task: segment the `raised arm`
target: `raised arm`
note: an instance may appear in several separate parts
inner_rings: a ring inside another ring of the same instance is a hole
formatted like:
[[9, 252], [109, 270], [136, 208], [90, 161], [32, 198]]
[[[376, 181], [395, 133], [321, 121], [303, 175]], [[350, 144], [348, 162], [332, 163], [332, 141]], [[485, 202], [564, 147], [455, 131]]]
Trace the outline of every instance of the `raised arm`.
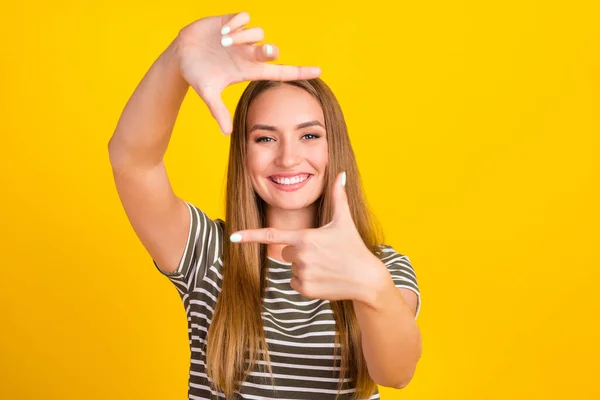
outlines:
[[189, 86], [179, 73], [179, 47], [176, 39], [157, 59], [141, 81], [126, 105], [113, 135], [109, 142], [109, 155], [118, 194], [131, 225], [144, 246], [156, 262], [166, 272], [172, 272], [177, 268], [187, 239], [190, 216], [185, 202], [176, 196], [169, 181], [163, 160], [179, 110]]
[[238, 14], [203, 18], [183, 28], [175, 39], [152, 65], [135, 90], [125, 107], [108, 145], [111, 165], [118, 194], [131, 225], [147, 251], [164, 272], [173, 272], [178, 268], [187, 242], [190, 226], [190, 213], [185, 201], [177, 197], [170, 183], [164, 163], [164, 158], [175, 122], [182, 103], [190, 86], [202, 98], [224, 134], [231, 133], [231, 115], [221, 100], [221, 92], [229, 85], [243, 81], [272, 79], [285, 80], [316, 78], [321, 72], [317, 68], [274, 65], [264, 63], [278, 59], [278, 48], [274, 45], [255, 45], [265, 37], [261, 28], [244, 29], [249, 20], [247, 12]]

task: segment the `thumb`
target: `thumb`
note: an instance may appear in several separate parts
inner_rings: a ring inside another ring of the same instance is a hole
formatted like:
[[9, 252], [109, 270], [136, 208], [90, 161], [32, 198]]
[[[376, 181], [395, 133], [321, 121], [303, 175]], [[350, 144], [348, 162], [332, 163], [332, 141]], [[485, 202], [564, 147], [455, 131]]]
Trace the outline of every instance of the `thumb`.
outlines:
[[221, 98], [220, 92], [211, 90], [203, 93], [202, 97], [208, 107], [211, 114], [216, 121], [219, 125], [221, 132], [225, 135], [229, 135], [232, 130], [232, 126], [231, 115], [229, 111], [223, 102]]
[[333, 216], [334, 221], [345, 221], [352, 220], [351, 214], [345, 187], [346, 181], [346, 172], [343, 172], [337, 176], [334, 182], [334, 186], [332, 192]]

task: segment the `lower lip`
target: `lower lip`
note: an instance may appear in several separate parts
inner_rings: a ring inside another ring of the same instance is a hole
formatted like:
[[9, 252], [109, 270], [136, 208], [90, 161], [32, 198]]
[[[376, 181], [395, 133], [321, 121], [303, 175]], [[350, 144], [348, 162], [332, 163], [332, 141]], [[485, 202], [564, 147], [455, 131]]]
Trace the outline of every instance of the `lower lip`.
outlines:
[[276, 183], [269, 178], [266, 179], [274, 186], [278, 189], [282, 191], [290, 192], [298, 190], [304, 186], [312, 177], [312, 175], [309, 175], [309, 177], [303, 181], [295, 184], [284, 185]]

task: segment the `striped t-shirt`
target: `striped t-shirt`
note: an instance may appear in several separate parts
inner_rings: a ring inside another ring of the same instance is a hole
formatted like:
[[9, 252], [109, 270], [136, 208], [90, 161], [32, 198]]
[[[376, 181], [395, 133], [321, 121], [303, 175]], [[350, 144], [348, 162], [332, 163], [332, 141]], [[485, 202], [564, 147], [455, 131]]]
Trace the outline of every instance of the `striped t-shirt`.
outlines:
[[[291, 287], [292, 272], [289, 264], [269, 258], [266, 290], [263, 304], [262, 319], [272, 367], [275, 387], [271, 384], [270, 377], [257, 370], [251, 373], [234, 396], [238, 399], [335, 399], [338, 392], [339, 367], [334, 367], [334, 360], [339, 360], [339, 351], [334, 357], [335, 320], [328, 300], [305, 298]], [[206, 372], [206, 355], [205, 350], [207, 333], [221, 288], [224, 221], [219, 219], [213, 220], [192, 204], [187, 202], [191, 218], [187, 244], [177, 270], [172, 273], [166, 273], [154, 262], [159, 271], [168, 277], [177, 289], [186, 310], [191, 357], [189, 376], [188, 399], [224, 399], [225, 395], [211, 389]], [[420, 311], [421, 301], [415, 273], [407, 256], [397, 253], [389, 246], [384, 245], [381, 259], [387, 267], [396, 286], [413, 290], [418, 295], [417, 317]], [[346, 381], [340, 393], [340, 400], [351, 398], [355, 389]], [[378, 399], [380, 393], [376, 392], [370, 399]]]

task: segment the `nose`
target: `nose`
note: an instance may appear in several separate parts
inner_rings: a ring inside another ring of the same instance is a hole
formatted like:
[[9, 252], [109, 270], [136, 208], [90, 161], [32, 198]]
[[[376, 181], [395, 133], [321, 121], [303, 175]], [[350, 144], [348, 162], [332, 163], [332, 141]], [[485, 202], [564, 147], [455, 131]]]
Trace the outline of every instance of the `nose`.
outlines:
[[278, 149], [278, 154], [275, 161], [276, 165], [282, 168], [290, 168], [300, 163], [302, 159], [301, 149], [298, 143], [286, 138], [280, 141], [280, 145]]

